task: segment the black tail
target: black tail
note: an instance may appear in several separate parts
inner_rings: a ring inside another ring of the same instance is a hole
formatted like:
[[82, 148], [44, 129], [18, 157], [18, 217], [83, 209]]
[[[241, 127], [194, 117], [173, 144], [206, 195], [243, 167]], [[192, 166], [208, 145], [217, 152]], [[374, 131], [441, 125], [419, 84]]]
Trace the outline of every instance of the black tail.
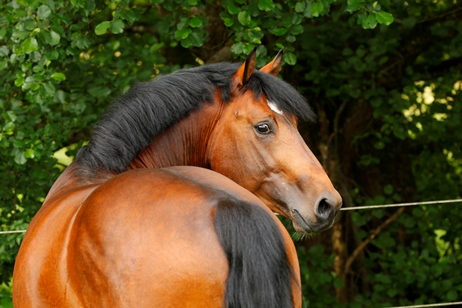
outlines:
[[277, 308], [293, 307], [292, 290], [292, 283], [294, 275], [290, 265], [281, 233], [273, 220], [268, 213], [258, 206], [253, 204], [240, 201], [227, 199], [220, 201], [216, 210], [214, 224], [221, 244], [227, 256], [229, 268], [224, 304], [226, 308], [263, 307], [268, 308], [272, 307]]

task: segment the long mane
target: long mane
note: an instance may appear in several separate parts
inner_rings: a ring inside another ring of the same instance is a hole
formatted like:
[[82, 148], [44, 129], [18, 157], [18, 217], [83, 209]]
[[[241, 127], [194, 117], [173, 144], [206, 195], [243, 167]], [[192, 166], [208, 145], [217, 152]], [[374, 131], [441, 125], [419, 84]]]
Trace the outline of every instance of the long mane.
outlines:
[[[219, 63], [188, 69], [183, 69], [168, 75], [162, 75], [151, 81], [139, 83], [131, 88], [127, 93], [116, 100], [95, 126], [91, 140], [88, 145], [80, 150], [75, 160], [84, 166], [89, 170], [105, 170], [119, 173], [125, 171], [128, 165], [138, 153], [151, 143], [152, 139], [160, 132], [173, 125], [192, 111], [200, 108], [203, 103], [212, 103], [214, 94], [219, 89], [222, 94], [222, 99], [224, 103], [230, 102], [232, 76], [238, 68], [240, 64], [224, 63]], [[243, 90], [250, 90], [259, 98], [263, 92], [271, 102], [276, 102], [283, 111], [297, 116], [303, 120], [314, 120], [315, 116], [305, 99], [291, 86], [283, 81], [271, 75], [259, 71], [255, 71]]]

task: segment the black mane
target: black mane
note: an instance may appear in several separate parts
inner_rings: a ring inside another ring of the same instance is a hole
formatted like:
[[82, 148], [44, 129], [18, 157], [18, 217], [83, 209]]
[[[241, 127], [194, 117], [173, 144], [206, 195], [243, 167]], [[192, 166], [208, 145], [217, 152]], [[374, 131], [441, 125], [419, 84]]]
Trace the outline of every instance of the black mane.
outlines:
[[[150, 143], [155, 135], [174, 124], [192, 111], [201, 107], [202, 103], [211, 103], [215, 92], [217, 88], [221, 89], [223, 102], [229, 102], [231, 97], [231, 86], [232, 76], [238, 68], [240, 64], [219, 63], [188, 69], [183, 69], [168, 75], [160, 76], [151, 81], [139, 83], [133, 87], [124, 95], [117, 99], [96, 125], [90, 143], [77, 154], [76, 160], [91, 171], [104, 170], [115, 172], [123, 172], [135, 156]], [[295, 115], [304, 120], [314, 120], [314, 114], [305, 100], [293, 87], [273, 76], [255, 70], [245, 87], [254, 92], [258, 98], [263, 92], [270, 101], [275, 102], [284, 112]]]

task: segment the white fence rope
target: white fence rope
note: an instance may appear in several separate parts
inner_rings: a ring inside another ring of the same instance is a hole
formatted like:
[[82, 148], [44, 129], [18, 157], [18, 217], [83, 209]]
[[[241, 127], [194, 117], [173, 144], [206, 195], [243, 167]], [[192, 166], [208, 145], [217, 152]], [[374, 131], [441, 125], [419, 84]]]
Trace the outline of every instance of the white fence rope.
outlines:
[[0, 231], [0, 235], [5, 234], [11, 234], [24, 233], [27, 231], [25, 230], [12, 230], [8, 231]]
[[379, 205], [359, 206], [347, 207], [341, 208], [341, 211], [350, 211], [356, 210], [375, 209], [381, 208], [402, 207], [410, 206], [425, 205], [436, 205], [440, 204], [457, 203], [462, 203], [462, 199], [452, 199], [450, 200], [441, 200], [433, 201], [415, 202], [405, 203], [387, 204]]
[[462, 302], [446, 302], [448, 303], [444, 303], [426, 304], [418, 305], [404, 306], [400, 306], [390, 307], [393, 308], [419, 308], [434, 307], [453, 306], [459, 306], [459, 308], [462, 304]]
[[[424, 205], [434, 205], [454, 203], [462, 203], [462, 199], [450, 199], [448, 200], [425, 201], [421, 202], [399, 203], [393, 204], [373, 205], [363, 206], [359, 206], [347, 207], [341, 208], [341, 211], [347, 211], [364, 210], [384, 208], [401, 207], [413, 206]], [[0, 231], [0, 235], [14, 234], [18, 234], [25, 233], [27, 230], [11, 230], [9, 231]]]

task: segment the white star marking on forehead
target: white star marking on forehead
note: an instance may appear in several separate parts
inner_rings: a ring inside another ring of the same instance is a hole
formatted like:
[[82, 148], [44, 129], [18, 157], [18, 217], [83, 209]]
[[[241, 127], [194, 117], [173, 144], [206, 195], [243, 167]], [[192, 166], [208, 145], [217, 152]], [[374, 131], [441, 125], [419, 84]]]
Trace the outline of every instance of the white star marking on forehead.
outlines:
[[283, 111], [278, 107], [276, 103], [273, 102], [268, 100], [267, 103], [270, 109], [276, 113], [282, 115], [283, 113]]

